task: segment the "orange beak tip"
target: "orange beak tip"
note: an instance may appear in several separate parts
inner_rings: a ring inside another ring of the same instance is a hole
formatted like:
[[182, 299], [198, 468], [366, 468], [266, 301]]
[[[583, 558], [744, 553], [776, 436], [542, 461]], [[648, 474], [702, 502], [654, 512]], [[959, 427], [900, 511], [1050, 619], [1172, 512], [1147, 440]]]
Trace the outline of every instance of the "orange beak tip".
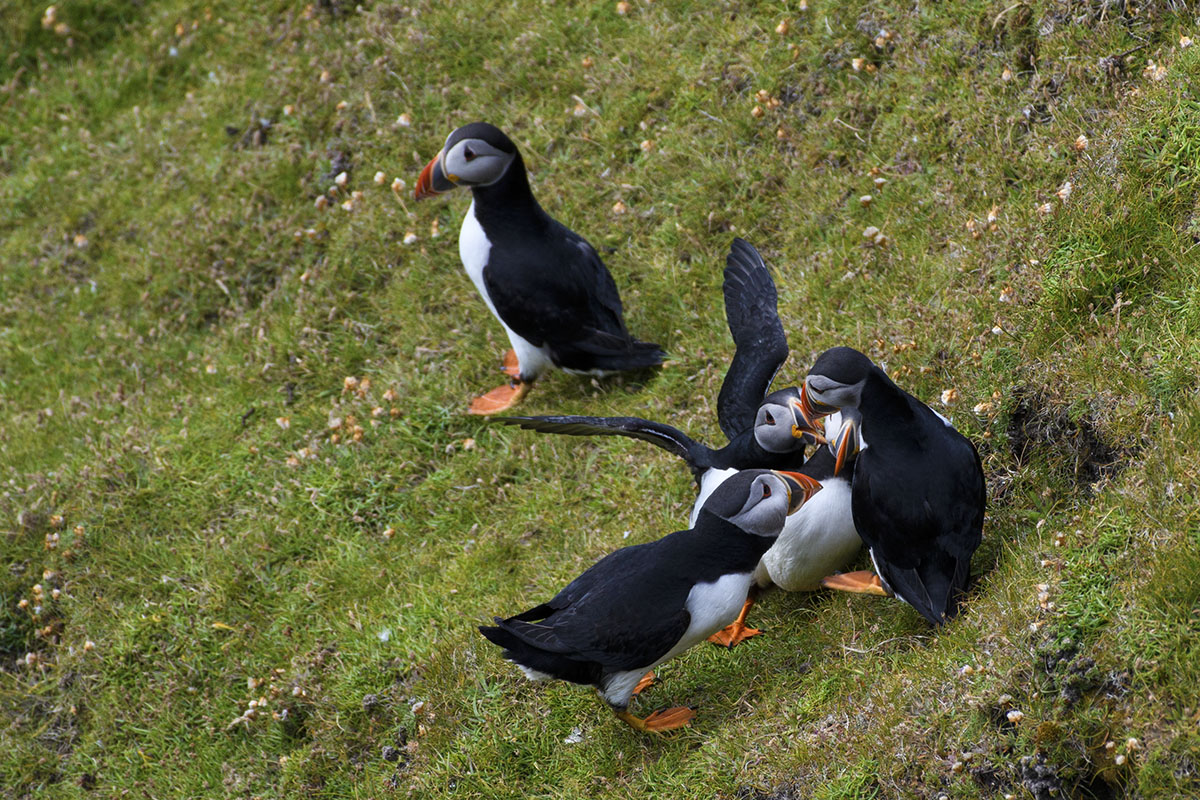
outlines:
[[419, 200], [434, 196], [439, 193], [433, 188], [433, 171], [440, 158], [440, 153], [429, 161], [420, 174], [416, 185], [414, 189], [414, 199]]

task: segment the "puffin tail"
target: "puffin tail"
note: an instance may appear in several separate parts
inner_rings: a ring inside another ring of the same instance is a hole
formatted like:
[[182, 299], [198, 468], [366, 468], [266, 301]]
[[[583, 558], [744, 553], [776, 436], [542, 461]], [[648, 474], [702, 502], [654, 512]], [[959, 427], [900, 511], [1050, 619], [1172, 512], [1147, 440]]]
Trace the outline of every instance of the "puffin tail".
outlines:
[[552, 356], [556, 365], [568, 371], [583, 372], [613, 372], [648, 368], [661, 365], [668, 356], [658, 344], [640, 341], [628, 336], [593, 329], [587, 337], [568, 343], [558, 343], [552, 346]]
[[573, 659], [564, 654], [548, 651], [538, 647], [513, 631], [512, 621], [495, 618], [496, 626], [480, 626], [479, 631], [486, 638], [503, 649], [502, 657], [515, 664], [532, 680], [543, 680], [547, 678], [554, 678], [578, 684], [598, 686], [602, 676], [602, 667], [599, 663]]
[[667, 359], [667, 355], [658, 344], [631, 339], [625, 343], [625, 347], [618, 349], [598, 348], [590, 353], [593, 368], [608, 371], [622, 371], [649, 368], [659, 366]]

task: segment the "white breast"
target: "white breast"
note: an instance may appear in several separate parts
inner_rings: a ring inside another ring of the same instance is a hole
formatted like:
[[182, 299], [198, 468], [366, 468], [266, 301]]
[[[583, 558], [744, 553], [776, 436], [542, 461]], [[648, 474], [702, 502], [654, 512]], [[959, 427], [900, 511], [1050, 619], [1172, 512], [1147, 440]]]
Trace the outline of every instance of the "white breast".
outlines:
[[736, 573], [722, 576], [715, 582], [698, 584], [693, 587], [688, 596], [685, 605], [691, 617], [689, 627], [678, 644], [662, 660], [664, 661], [692, 647], [733, 622], [743, 607], [750, 587], [750, 573]]
[[842, 569], [856, 556], [861, 545], [861, 540], [854, 526], [851, 511], [851, 490], [849, 481], [843, 478], [831, 478], [822, 482], [822, 490], [817, 493], [798, 511], [787, 518], [783, 531], [769, 551], [764, 555], [754, 576], [758, 585], [767, 586], [767, 579], [787, 591], [812, 591], [819, 588], [821, 579]]
[[746, 600], [751, 580], [749, 572], [721, 576], [716, 582], [699, 584], [692, 588], [684, 604], [690, 616], [690, 623], [679, 642], [668, 652], [653, 663], [611, 676], [604, 687], [602, 694], [609, 703], [621, 708], [628, 704], [634, 687], [645, 673], [703, 641], [735, 620]]
[[522, 377], [528, 380], [534, 380], [552, 364], [548, 351], [532, 344], [511, 329], [499, 315], [484, 283], [484, 270], [487, 265], [492, 245], [475, 215], [475, 204], [473, 200], [461, 226], [459, 240], [460, 258], [466, 271], [491, 312], [504, 328], [518, 359]]
[[[841, 430], [843, 424], [841, 411], [829, 415], [826, 419], [825, 424], [826, 437], [832, 442], [837, 435]], [[863, 435], [863, 426], [860, 424], [857, 429], [859, 446], [859, 452], [864, 451], [868, 446], [866, 440]], [[832, 444], [829, 444], [830, 450], [836, 458], [836, 453], [833, 451]]]

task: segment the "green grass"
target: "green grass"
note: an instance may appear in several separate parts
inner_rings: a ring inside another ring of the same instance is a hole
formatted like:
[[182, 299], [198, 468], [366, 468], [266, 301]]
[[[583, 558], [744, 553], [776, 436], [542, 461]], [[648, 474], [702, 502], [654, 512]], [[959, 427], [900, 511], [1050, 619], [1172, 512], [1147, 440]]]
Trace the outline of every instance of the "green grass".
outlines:
[[[6, 0], [0, 17], [0, 557], [0, 794], [21, 797], [539, 797], [785, 798], [982, 797], [1184, 797], [1200, 792], [1197, 445], [1200, 282], [1196, 267], [1200, 49], [1180, 46], [1195, 24], [1182, 4], [947, 1], [941, 4], [632, 2], [623, 16], [613, 3], [344, 3], [59, 3], [50, 29], [42, 5]], [[528, 684], [474, 628], [550, 595], [606, 552], [681, 528], [694, 492], [673, 459], [632, 442], [540, 437], [462, 415], [469, 398], [495, 384], [504, 338], [461, 270], [454, 241], [467, 197], [413, 203], [415, 176], [454, 126], [481, 117], [501, 125], [521, 146], [542, 205], [604, 251], [637, 336], [664, 344], [673, 362], [653, 376], [596, 381], [554, 373], [528, 397], [527, 413], [638, 414], [718, 440], [714, 402], [732, 350], [720, 305], [721, 264], [734, 234], [756, 243], [774, 267], [793, 355], [779, 379], [795, 383], [822, 349], [845, 342], [867, 352], [914, 394], [932, 403], [954, 388], [953, 422], [981, 448], [991, 501], [971, 604], [956, 622], [934, 635], [910, 608], [872, 598], [773, 593], [754, 612], [767, 634], [729, 653], [703, 646], [668, 664], [640, 706], [698, 705], [694, 727], [666, 737], [638, 736], [578, 686]], [[360, 196], [353, 211], [313, 205], [343, 170]], [[868, 225], [887, 236], [885, 248], [863, 245]]]

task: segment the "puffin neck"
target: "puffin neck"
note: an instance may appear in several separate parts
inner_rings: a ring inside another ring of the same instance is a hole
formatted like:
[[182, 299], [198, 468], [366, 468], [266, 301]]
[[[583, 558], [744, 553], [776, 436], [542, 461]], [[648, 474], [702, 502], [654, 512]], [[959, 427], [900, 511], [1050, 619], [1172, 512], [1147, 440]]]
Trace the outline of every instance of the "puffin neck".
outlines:
[[491, 223], [503, 225], [515, 219], [546, 216], [535, 199], [530, 188], [524, 163], [519, 151], [500, 178], [492, 184], [472, 187], [472, 192], [475, 202], [475, 213], [481, 224], [487, 227]]
[[[701, 509], [696, 525], [692, 532], [696, 536], [703, 537], [709, 544], [703, 548], [705, 558], [751, 569], [756, 565], [758, 560], [775, 542], [775, 537], [758, 536], [747, 532], [707, 509]], [[703, 530], [697, 530], [703, 521]]]

